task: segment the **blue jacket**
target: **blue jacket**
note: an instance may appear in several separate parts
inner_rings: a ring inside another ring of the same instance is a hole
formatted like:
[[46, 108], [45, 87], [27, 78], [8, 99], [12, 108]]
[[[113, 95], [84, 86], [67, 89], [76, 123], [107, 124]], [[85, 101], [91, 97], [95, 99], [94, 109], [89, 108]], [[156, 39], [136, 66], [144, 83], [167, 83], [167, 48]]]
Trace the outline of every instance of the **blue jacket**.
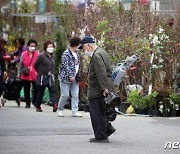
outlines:
[[[59, 80], [62, 81], [69, 83], [71, 83], [70, 79], [71, 77], [75, 77], [76, 73], [75, 64], [75, 58], [70, 50], [71, 49], [67, 49], [67, 51], [66, 49], [62, 55], [61, 60], [61, 64], [58, 77]], [[80, 58], [78, 54], [77, 55], [79, 64], [80, 62]]]

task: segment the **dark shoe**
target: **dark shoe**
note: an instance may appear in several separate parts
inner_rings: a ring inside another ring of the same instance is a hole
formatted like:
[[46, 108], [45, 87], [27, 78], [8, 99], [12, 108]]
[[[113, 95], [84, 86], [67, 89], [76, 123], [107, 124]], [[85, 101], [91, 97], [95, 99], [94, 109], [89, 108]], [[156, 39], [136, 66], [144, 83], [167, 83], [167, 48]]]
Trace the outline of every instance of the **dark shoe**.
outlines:
[[56, 112], [58, 107], [57, 104], [54, 104], [53, 107], [53, 112]]
[[116, 130], [112, 125], [111, 125], [108, 130], [107, 132], [107, 136], [109, 136], [113, 134]]
[[30, 108], [30, 105], [26, 105], [25, 108]]
[[36, 107], [35, 103], [32, 103], [34, 107]]
[[90, 138], [89, 142], [90, 140], [90, 142], [101, 143], [108, 143], [109, 141], [109, 139], [107, 138], [102, 139]]
[[37, 107], [36, 110], [38, 112], [42, 112], [42, 111], [41, 107]]

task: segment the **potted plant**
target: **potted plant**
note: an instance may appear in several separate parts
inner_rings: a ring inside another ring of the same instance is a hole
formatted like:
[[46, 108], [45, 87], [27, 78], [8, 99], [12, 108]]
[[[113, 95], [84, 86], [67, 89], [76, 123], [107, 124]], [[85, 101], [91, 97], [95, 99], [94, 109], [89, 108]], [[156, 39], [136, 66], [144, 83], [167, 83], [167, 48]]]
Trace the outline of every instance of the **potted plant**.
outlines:
[[148, 101], [149, 105], [148, 114], [154, 116], [160, 116], [159, 105], [158, 99], [157, 98], [158, 92], [154, 91], [154, 92], [146, 96], [146, 100]]
[[140, 111], [141, 114], [147, 114], [148, 112], [148, 110], [147, 110], [149, 107], [149, 95], [145, 95], [147, 96], [142, 97], [139, 102], [139, 106], [141, 110]]
[[137, 90], [132, 90], [129, 95], [127, 100], [134, 109], [135, 109], [135, 110], [137, 114], [137, 110], [138, 112], [140, 108], [140, 101], [142, 97], [141, 96]]
[[168, 98], [164, 98], [163, 97], [162, 102], [164, 106], [164, 109], [162, 113], [163, 117], [169, 117], [170, 115], [170, 109], [171, 111], [170, 107], [171, 109], [170, 99]]
[[160, 103], [161, 101], [163, 106], [162, 109], [163, 109], [162, 112], [162, 116], [165, 117], [169, 117], [170, 115], [171, 106], [170, 101], [170, 97], [169, 97], [172, 92], [172, 90], [167, 87], [163, 87], [165, 88], [160, 88], [158, 91], [158, 96], [157, 97]]
[[170, 96], [170, 103], [172, 107], [171, 108], [171, 116], [174, 117], [178, 115], [178, 113], [180, 105], [180, 94], [174, 93], [173, 92]]

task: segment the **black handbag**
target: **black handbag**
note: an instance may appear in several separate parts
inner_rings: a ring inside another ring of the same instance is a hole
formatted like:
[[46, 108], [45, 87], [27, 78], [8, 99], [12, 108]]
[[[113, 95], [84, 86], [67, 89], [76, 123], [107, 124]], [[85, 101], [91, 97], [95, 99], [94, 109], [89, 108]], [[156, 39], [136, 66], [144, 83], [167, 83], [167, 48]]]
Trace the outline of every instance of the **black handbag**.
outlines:
[[29, 74], [29, 67], [23, 67], [22, 69], [22, 73], [24, 76], [28, 76]]

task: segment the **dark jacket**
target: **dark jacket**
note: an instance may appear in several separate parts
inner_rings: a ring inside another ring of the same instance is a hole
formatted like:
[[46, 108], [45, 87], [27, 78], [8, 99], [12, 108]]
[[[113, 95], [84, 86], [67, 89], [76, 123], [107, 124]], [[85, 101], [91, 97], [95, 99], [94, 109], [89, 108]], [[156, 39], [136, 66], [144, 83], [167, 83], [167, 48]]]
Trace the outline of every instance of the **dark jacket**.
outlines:
[[4, 61], [5, 50], [4, 49], [0, 47], [0, 75], [2, 78], [5, 70], [5, 59]]
[[89, 100], [98, 98], [103, 96], [103, 92], [105, 89], [109, 89], [109, 91], [113, 91], [113, 85], [112, 74], [110, 58], [107, 52], [102, 49], [103, 48], [98, 47], [94, 52], [91, 59], [89, 66], [88, 77], [88, 96]]
[[48, 74], [50, 71], [53, 75], [54, 73], [54, 69], [53, 71], [54, 67], [54, 61], [53, 56], [51, 57], [48, 56], [46, 52], [41, 52], [43, 53], [40, 53], [34, 65], [35, 70], [36, 70], [38, 75], [48, 75]]
[[3, 80], [5, 68], [5, 59], [4, 61], [5, 50], [4, 49], [0, 47], [0, 95], [1, 97], [2, 92], [4, 89], [4, 84]]

